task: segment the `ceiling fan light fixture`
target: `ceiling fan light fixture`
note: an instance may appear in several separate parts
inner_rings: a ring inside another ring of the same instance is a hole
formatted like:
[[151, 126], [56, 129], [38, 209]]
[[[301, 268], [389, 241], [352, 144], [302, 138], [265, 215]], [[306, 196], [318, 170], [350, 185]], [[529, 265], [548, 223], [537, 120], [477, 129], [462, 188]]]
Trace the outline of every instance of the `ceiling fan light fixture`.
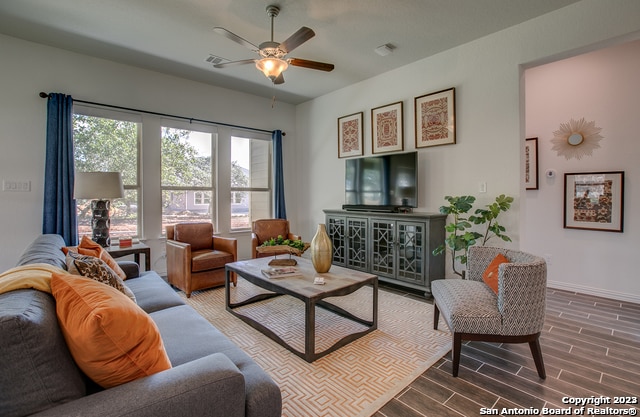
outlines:
[[[259, 59], [248, 59], [233, 61], [214, 63], [214, 68], [225, 68], [231, 66], [255, 63], [256, 68], [259, 70], [276, 85], [284, 83], [283, 72], [287, 69], [289, 65], [328, 72], [334, 70], [334, 65], [325, 63], [296, 58], [288, 58], [287, 55], [304, 43], [315, 36], [315, 32], [311, 29], [304, 26], [290, 36], [284, 41], [280, 43], [274, 41], [274, 18], [278, 15], [280, 10], [278, 6], [273, 5], [269, 5], [266, 9], [268, 15], [271, 19], [271, 36], [269, 41], [262, 42], [259, 47], [241, 37], [221, 27], [215, 27], [214, 31], [232, 41], [258, 53]], [[220, 58], [213, 56], [211, 59]]]
[[256, 61], [256, 67], [267, 77], [273, 82], [280, 74], [288, 68], [288, 64], [285, 60], [277, 58], [264, 58]]

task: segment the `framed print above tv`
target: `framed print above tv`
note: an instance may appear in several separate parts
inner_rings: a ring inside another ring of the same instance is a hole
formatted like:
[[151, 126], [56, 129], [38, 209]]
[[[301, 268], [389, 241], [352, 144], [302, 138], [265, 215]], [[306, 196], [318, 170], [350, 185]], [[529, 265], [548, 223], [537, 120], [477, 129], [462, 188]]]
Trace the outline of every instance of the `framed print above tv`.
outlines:
[[623, 232], [624, 173], [623, 171], [605, 172], [565, 173], [564, 222], [564, 228], [619, 232]]
[[403, 102], [399, 102], [390, 104], [372, 109], [371, 112], [372, 136], [372, 153], [379, 153], [403, 150]]
[[356, 156], [363, 156], [363, 112], [360, 112], [338, 118], [338, 157], [340, 158]]
[[414, 98], [415, 116], [415, 147], [419, 148], [456, 143], [455, 108], [455, 88], [448, 89]]

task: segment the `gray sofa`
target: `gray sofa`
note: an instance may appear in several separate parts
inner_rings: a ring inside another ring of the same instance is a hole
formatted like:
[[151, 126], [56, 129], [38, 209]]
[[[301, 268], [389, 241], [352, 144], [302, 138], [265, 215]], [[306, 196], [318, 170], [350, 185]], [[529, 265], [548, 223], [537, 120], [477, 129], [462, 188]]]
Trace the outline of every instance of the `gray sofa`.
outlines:
[[[280, 417], [282, 405], [280, 389], [265, 371], [244, 352], [182, 300], [156, 272], [148, 271], [138, 274], [138, 266], [132, 262], [120, 262], [129, 279], [124, 282], [135, 294], [139, 306], [148, 313], [158, 327], [172, 367], [168, 370], [105, 390], [93, 383], [81, 372], [72, 359], [58, 325], [54, 299], [50, 294], [32, 289], [22, 289], [0, 294], [0, 415], [5, 417], [31, 415], [42, 416], [231, 416]], [[65, 268], [65, 256], [61, 250], [65, 243], [59, 235], [40, 235], [23, 253], [17, 265], [45, 263]]]

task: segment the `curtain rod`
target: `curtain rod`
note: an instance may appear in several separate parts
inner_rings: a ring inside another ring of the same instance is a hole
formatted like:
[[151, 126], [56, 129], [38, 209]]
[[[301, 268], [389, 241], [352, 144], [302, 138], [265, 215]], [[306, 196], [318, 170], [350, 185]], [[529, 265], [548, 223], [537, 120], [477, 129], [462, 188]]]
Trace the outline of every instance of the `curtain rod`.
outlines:
[[[190, 122], [199, 122], [235, 128], [267, 133], [271, 134], [272, 131], [243, 126], [211, 121], [202, 119], [196, 119], [183, 116], [180, 116], [163, 113], [130, 108], [106, 104], [81, 100], [73, 99], [74, 102], [93, 105], [122, 110], [138, 112], [164, 117], [174, 118], [178, 119], [187, 120]], [[49, 94], [40, 91], [39, 96], [42, 98], [50, 98]], [[282, 136], [286, 136], [286, 132], [282, 132]]]

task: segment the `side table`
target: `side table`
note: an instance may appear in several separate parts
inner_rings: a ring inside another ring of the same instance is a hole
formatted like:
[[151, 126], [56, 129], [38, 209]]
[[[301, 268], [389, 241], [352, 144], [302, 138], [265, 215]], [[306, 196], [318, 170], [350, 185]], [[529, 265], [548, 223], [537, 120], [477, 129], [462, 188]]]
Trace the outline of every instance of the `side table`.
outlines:
[[135, 262], [140, 265], [140, 254], [145, 254], [145, 270], [147, 271], [151, 270], [150, 247], [143, 243], [139, 242], [127, 247], [121, 247], [117, 245], [112, 246], [105, 248], [108, 252], [113, 258], [117, 258], [133, 254]]

